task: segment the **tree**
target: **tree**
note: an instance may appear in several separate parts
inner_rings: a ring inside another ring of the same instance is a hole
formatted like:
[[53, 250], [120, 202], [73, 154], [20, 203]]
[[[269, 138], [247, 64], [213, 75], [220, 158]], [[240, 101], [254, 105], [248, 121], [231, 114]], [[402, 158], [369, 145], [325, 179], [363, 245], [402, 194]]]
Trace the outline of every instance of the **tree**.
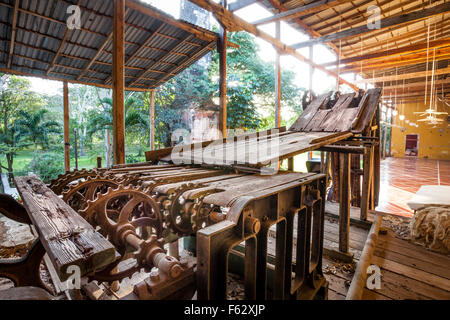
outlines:
[[0, 148], [1, 154], [5, 156], [7, 164], [7, 168], [1, 164], [2, 158], [0, 158], [0, 168], [5, 168], [8, 172], [11, 180], [13, 176], [13, 168], [14, 158], [18, 151], [24, 148], [26, 145], [20, 132], [19, 127], [17, 122], [20, 116], [20, 111], [27, 111], [36, 110], [42, 106], [43, 100], [35, 93], [30, 90], [31, 84], [27, 79], [19, 77], [7, 75], [0, 75]]
[[[274, 62], [264, 62], [260, 57], [258, 53], [260, 49], [255, 40], [255, 37], [248, 33], [244, 32], [231, 33], [230, 41], [239, 45], [239, 48], [229, 48], [227, 52], [227, 76], [228, 86], [227, 93], [228, 97], [227, 106], [227, 124], [229, 128], [254, 129], [264, 129], [274, 126], [275, 104], [275, 83]], [[305, 89], [297, 87], [294, 82], [295, 75], [292, 71], [286, 70], [282, 70], [282, 95], [281, 100], [283, 105], [293, 110], [297, 109], [301, 104], [301, 98]], [[211, 78], [218, 79], [219, 73], [219, 54], [215, 53], [212, 60], [213, 62], [210, 68]], [[269, 114], [269, 117], [264, 117], [260, 111], [264, 111]], [[216, 85], [218, 88], [218, 81]]]
[[50, 134], [54, 133], [56, 134], [61, 133], [61, 127], [59, 123], [55, 121], [47, 121], [45, 116], [49, 113], [47, 109], [41, 109], [34, 112], [29, 112], [22, 110], [19, 111], [20, 118], [17, 123], [19, 129], [18, 134], [23, 137], [24, 141], [30, 141], [34, 147], [34, 151], [37, 151], [39, 144], [44, 150], [49, 148], [49, 138]]
[[[148, 115], [144, 114], [142, 104], [143, 106], [143, 101], [140, 96], [136, 95], [136, 98], [132, 92], [127, 94], [125, 101], [125, 128], [127, 136], [137, 136], [145, 139], [150, 125], [150, 121]], [[88, 135], [92, 137], [92, 135], [106, 129], [107, 133], [105, 138], [109, 140], [109, 132], [113, 130], [112, 126], [113, 122], [112, 111], [113, 105], [113, 101], [111, 97], [101, 98], [99, 97], [100, 101], [98, 107], [90, 112], [88, 124]], [[106, 159], [107, 165], [108, 167], [110, 164], [109, 160], [110, 158], [109, 147], [110, 143], [106, 140], [107, 151], [108, 155]]]

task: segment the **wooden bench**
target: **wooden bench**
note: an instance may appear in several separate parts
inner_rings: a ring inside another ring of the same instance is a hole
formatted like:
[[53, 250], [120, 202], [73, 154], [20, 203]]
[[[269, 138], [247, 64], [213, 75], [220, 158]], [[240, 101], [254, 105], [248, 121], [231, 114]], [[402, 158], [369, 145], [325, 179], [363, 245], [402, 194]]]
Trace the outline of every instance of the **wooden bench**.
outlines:
[[82, 276], [101, 269], [115, 261], [116, 257], [115, 247], [100, 234], [94, 230], [94, 228], [35, 176], [15, 178], [15, 183], [31, 221], [39, 234], [39, 238], [53, 265], [61, 281], [66, 281], [73, 273], [73, 266], [78, 267]]

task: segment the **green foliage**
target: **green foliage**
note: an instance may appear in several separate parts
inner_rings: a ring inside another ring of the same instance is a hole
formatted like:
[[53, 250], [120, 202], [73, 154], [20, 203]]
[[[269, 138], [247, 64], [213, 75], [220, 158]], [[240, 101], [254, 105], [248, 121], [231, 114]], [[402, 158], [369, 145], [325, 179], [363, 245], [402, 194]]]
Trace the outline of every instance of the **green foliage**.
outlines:
[[45, 109], [41, 109], [34, 112], [28, 112], [23, 110], [19, 111], [19, 115], [20, 119], [16, 123], [19, 129], [18, 134], [22, 137], [24, 141], [28, 141], [33, 144], [35, 151], [39, 145], [45, 150], [49, 148], [50, 135], [53, 133], [57, 134], [61, 132], [61, 127], [59, 123], [55, 121], [47, 121], [46, 118], [49, 111]]
[[28, 171], [35, 173], [40, 179], [46, 183], [49, 183], [53, 179], [57, 178], [58, 175], [64, 173], [64, 157], [62, 153], [46, 152], [35, 152], [33, 156], [32, 160], [28, 167]]

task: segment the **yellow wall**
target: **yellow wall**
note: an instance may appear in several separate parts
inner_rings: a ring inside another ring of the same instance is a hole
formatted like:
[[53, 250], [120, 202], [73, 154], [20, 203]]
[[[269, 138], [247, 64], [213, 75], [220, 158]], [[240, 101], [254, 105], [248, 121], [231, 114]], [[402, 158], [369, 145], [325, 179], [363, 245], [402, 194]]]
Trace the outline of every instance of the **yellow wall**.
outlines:
[[[432, 125], [422, 122], [416, 121], [421, 118], [420, 115], [414, 114], [414, 112], [421, 112], [429, 108], [424, 106], [424, 102], [405, 104], [404, 107], [398, 105], [398, 110], [399, 114], [395, 117], [395, 124], [400, 126], [403, 128], [393, 127], [392, 140], [391, 144], [392, 152], [392, 156], [397, 157], [404, 157], [405, 153], [406, 134], [419, 134], [419, 141], [418, 145], [419, 151], [418, 157], [443, 160], [450, 160], [450, 141], [449, 124], [447, 121], [447, 116], [443, 115], [438, 117], [445, 120], [441, 125]], [[450, 107], [446, 106], [438, 102], [438, 111], [450, 113]], [[405, 122], [406, 118], [407, 119], [419, 125], [418, 128], [411, 126]], [[404, 121], [400, 121], [399, 116], [402, 112], [402, 107], [405, 117]], [[402, 133], [402, 128], [406, 129]]]

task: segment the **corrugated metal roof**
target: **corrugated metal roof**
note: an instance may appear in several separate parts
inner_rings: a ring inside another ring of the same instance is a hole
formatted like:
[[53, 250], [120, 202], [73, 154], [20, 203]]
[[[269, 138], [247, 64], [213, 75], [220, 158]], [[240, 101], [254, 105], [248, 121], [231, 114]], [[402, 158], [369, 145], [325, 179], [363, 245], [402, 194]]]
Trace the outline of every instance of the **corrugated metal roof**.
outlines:
[[[9, 66], [9, 52], [11, 43], [12, 25], [14, 13], [14, 0], [0, 0], [0, 71], [21, 74], [27, 74], [95, 85], [111, 85], [112, 67], [112, 40], [107, 40], [112, 31], [113, 1], [107, 0], [19, 0], [13, 55]], [[217, 34], [189, 23], [176, 20], [155, 8], [142, 3], [141, 6], [152, 9], [149, 15], [127, 7], [125, 20], [126, 24], [125, 35], [126, 87], [143, 90], [155, 88], [174, 76], [215, 48]], [[70, 15], [66, 11], [70, 5], [78, 5], [81, 10], [81, 29], [70, 30], [65, 42], [61, 43], [67, 29], [66, 21]], [[60, 54], [56, 57], [55, 64], [51, 67], [58, 50]], [[97, 51], [107, 42], [102, 52]], [[90, 64], [89, 70], [83, 70]]]

